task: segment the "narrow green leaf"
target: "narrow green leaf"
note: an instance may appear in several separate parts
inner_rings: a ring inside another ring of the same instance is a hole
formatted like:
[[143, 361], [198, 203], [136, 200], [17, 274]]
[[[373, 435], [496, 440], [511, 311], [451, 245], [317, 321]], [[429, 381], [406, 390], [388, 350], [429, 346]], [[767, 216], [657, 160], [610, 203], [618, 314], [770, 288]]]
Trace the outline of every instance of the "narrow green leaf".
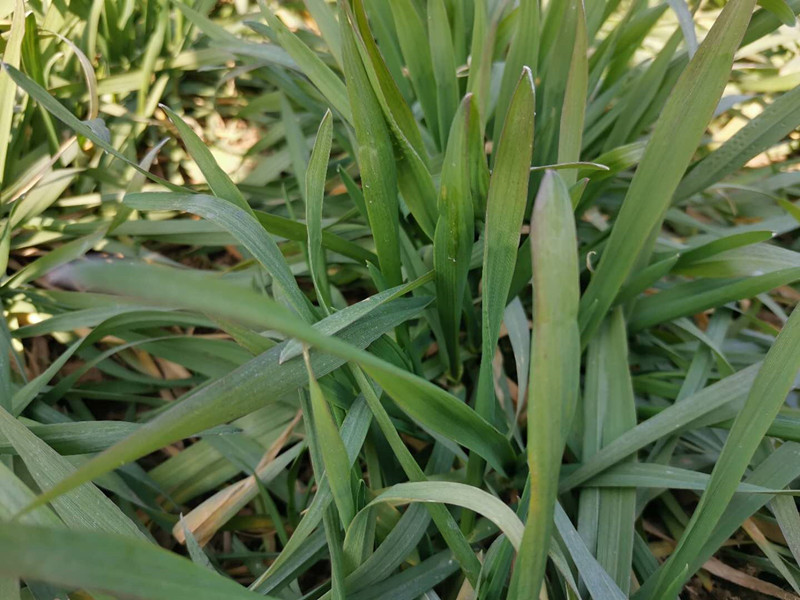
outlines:
[[346, 530], [355, 515], [355, 506], [350, 485], [350, 462], [343, 442], [329, 405], [315, 377], [308, 353], [304, 352], [304, 358], [309, 380], [309, 386], [314, 429], [318, 444], [322, 450], [321, 455], [322, 461], [325, 468], [325, 475], [328, 479], [343, 528]]
[[436, 88], [437, 114], [440, 147], [446, 147], [451, 125], [454, 121], [454, 116], [459, 103], [458, 99], [459, 95], [458, 84], [456, 77], [456, 63], [447, 11], [444, 0], [428, 0], [427, 6], [428, 26], [428, 33], [433, 71]]
[[[76, 529], [86, 528], [115, 533], [123, 536], [142, 539], [145, 537], [138, 528], [113, 502], [91, 483], [85, 483], [64, 496], [53, 500], [52, 504], [54, 509], [69, 527]], [[72, 464], [29, 431], [23, 424], [4, 409], [0, 408], [0, 428], [6, 438], [20, 455], [37, 484], [43, 490], [47, 490], [61, 480], [72, 475], [76, 472]]]
[[231, 233], [246, 247], [273, 278], [280, 290], [280, 295], [287, 299], [293, 309], [309, 320], [314, 320], [308, 300], [299, 287], [283, 255], [274, 240], [248, 212], [233, 204], [224, 202], [218, 197], [201, 194], [180, 194], [172, 192], [128, 193], [123, 200], [125, 204], [138, 210], [184, 210], [200, 216], [220, 225]]
[[436, 88], [432, 84], [435, 80], [429, 43], [424, 23], [412, 0], [397, 0], [389, 3], [394, 17], [399, 44], [408, 70], [408, 74], [421, 106], [429, 131], [439, 132]]
[[320, 306], [329, 314], [332, 305], [322, 238], [322, 208], [324, 197], [324, 189], [332, 139], [332, 116], [329, 110], [321, 121], [306, 173], [305, 185], [306, 211], [306, 223], [308, 230], [308, 249], [311, 273]]
[[472, 106], [472, 95], [467, 95], [461, 104], [453, 122], [443, 163], [439, 201], [439, 218], [434, 239], [434, 263], [438, 313], [445, 337], [444, 342], [451, 377], [458, 381], [461, 374], [461, 363], [459, 353], [461, 316], [474, 237], [474, 216], [470, 185], [468, 140], [470, 127], [478, 127], [477, 107]]
[[[588, 43], [586, 27], [586, 20], [582, 2], [577, 2], [578, 14], [576, 19], [575, 42], [564, 97], [564, 102], [561, 116], [558, 151], [558, 163], [566, 163], [580, 161], [585, 114], [588, 89]], [[565, 182], [569, 187], [577, 181], [577, 169], [567, 171], [563, 176]]]
[[480, 379], [476, 410], [486, 418], [492, 419], [496, 405], [491, 377], [491, 364], [499, 334], [517, 255], [528, 192], [529, 173], [533, 144], [535, 100], [534, 85], [531, 70], [525, 66], [510, 104], [497, 151], [494, 168], [490, 180], [483, 238], [482, 354]]
[[352, 104], [361, 108], [352, 115], [358, 146], [357, 152], [366, 207], [382, 272], [390, 286], [400, 285], [402, 278], [400, 270], [399, 226], [396, 172], [391, 142], [380, 105], [373, 91], [359, 54], [353, 32], [346, 20], [341, 21], [344, 69], [348, 85], [347, 90]]
[[[348, 361], [356, 362], [413, 418], [426, 427], [472, 449], [500, 471], [513, 461], [513, 451], [504, 436], [462, 402], [434, 384], [341, 340], [321, 334], [287, 310], [262, 295], [242, 288], [226, 285], [208, 277], [176, 269], [126, 262], [109, 263], [87, 262], [72, 267], [62, 276], [86, 289], [98, 289], [133, 297], [148, 297], [149, 301], [209, 312], [283, 332], [338, 358], [319, 356], [320, 366], [314, 371], [324, 374]], [[238, 417], [264, 405], [263, 381], [271, 381], [270, 392], [276, 399], [300, 385], [302, 373], [276, 364], [282, 349], [279, 345], [213, 384], [202, 388], [137, 432], [90, 461], [77, 472], [41, 496], [38, 502], [42, 503], [96, 476], [176, 440]], [[365, 346], [387, 330], [368, 322], [369, 337], [356, 336], [358, 345]], [[389, 326], [397, 326], [410, 317], [395, 310], [386, 315], [394, 319]], [[422, 307], [417, 300], [404, 301], [414, 304], [414, 314]]]

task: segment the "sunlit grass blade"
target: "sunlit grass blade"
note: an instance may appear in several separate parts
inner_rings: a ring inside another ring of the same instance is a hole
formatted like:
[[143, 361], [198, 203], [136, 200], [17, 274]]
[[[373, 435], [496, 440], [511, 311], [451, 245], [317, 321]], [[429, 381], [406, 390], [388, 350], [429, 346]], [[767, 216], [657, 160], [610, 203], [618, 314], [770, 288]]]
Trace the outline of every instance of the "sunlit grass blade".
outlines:
[[566, 186], [557, 173], [548, 170], [538, 192], [531, 220], [534, 302], [528, 418], [527, 457], [530, 475], [531, 495], [523, 541], [514, 571], [510, 598], [527, 598], [536, 596], [542, 584], [553, 523], [561, 458], [577, 401], [579, 379], [580, 345], [577, 321], [579, 292], [578, 287], [578, 260], [575, 228], [570, 197]]

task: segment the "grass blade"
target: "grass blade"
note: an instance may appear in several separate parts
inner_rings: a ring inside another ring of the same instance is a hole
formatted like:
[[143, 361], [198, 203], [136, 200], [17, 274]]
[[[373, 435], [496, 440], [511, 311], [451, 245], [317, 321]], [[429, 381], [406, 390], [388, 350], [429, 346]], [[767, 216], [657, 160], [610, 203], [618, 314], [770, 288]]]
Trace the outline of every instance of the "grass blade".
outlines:
[[580, 346], [577, 322], [578, 308], [578, 260], [575, 229], [571, 201], [567, 187], [556, 172], [547, 171], [536, 198], [532, 219], [532, 246], [534, 304], [528, 418], [528, 434], [527, 453], [531, 487], [530, 502], [523, 541], [515, 567], [510, 594], [511, 598], [529, 598], [537, 595], [543, 581], [556, 501], [559, 469], [564, 446], [577, 401], [580, 357]]
[[434, 263], [437, 300], [437, 308], [445, 337], [444, 344], [450, 375], [454, 380], [460, 379], [462, 369], [459, 353], [459, 338], [461, 317], [474, 236], [474, 214], [470, 187], [469, 160], [469, 128], [477, 126], [476, 108], [472, 104], [472, 95], [467, 95], [460, 106], [453, 123], [443, 165], [439, 201], [439, 218], [434, 239]]

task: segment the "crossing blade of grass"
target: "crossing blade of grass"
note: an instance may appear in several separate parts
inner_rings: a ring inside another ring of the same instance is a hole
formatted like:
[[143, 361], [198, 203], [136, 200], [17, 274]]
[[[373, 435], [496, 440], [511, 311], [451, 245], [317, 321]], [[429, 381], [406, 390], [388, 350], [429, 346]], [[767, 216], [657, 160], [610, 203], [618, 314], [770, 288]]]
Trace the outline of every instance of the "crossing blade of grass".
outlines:
[[754, 0], [734, 0], [726, 5], [713, 27], [680, 77], [666, 103], [632, 181], [596, 271], [581, 300], [581, 330], [584, 345], [594, 333], [624, 282], [630, 275], [636, 262], [647, 259], [653, 239], [681, 179], [713, 114], [730, 72], [734, 53], [742, 39], [755, 4]]
[[180, 194], [173, 192], [143, 192], [126, 195], [123, 201], [127, 205], [138, 210], [184, 210], [200, 216], [220, 225], [233, 234], [253, 255], [271, 276], [280, 289], [280, 294], [298, 314], [309, 320], [315, 320], [314, 316], [306, 296], [300, 289], [280, 249], [272, 238], [248, 212], [235, 205], [224, 202], [219, 197], [200, 194]]
[[322, 210], [324, 198], [324, 188], [332, 140], [332, 115], [329, 110], [323, 118], [318, 130], [315, 144], [311, 154], [305, 179], [306, 217], [306, 225], [308, 229], [308, 244], [309, 266], [317, 296], [318, 303], [328, 315], [332, 306], [325, 256], [322, 240]]
[[800, 368], [800, 312], [794, 311], [771, 347], [753, 383], [744, 406], [736, 419], [713, 471], [711, 480], [674, 552], [667, 562], [656, 586], [656, 591], [653, 597], [667, 599], [675, 596], [691, 572], [687, 572], [687, 567], [716, 526], [727, 506], [758, 445], [783, 404]]
[[180, 116], [166, 106], [161, 104], [161, 109], [166, 112], [172, 122], [175, 126], [185, 145], [188, 153], [195, 162], [205, 177], [213, 194], [218, 197], [228, 201], [252, 216], [253, 212], [237, 187], [227, 174], [221, 169], [208, 148], [191, 127], [187, 125]]
[[[584, 462], [590, 459], [603, 447], [636, 425], [636, 413], [628, 363], [628, 351], [624, 318], [620, 307], [612, 312], [588, 346], [586, 385], [584, 396], [584, 421], [583, 452]], [[614, 489], [602, 490], [589, 488], [581, 490], [579, 510], [578, 530], [600, 564], [612, 577], [621, 590], [627, 594], [630, 587], [630, 575], [633, 547], [636, 500], [635, 490]]]
[[459, 338], [461, 317], [474, 236], [474, 219], [469, 170], [469, 126], [476, 126], [477, 115], [472, 103], [472, 95], [467, 95], [461, 104], [453, 122], [443, 164], [439, 200], [439, 218], [434, 239], [434, 263], [437, 298], [437, 308], [445, 337], [444, 344], [451, 378], [460, 380], [462, 369], [459, 352], [460, 342]]
[[542, 585], [551, 535], [562, 453], [577, 401], [580, 361], [580, 345], [577, 321], [579, 295], [576, 235], [571, 200], [565, 184], [556, 172], [547, 171], [537, 194], [531, 221], [534, 303], [528, 418], [527, 458], [530, 475], [531, 491], [524, 536], [514, 571], [510, 598], [534, 598]]
[[346, 19], [342, 18], [340, 23], [343, 43], [343, 61], [351, 105], [360, 107], [352, 116], [358, 144], [358, 161], [361, 174], [362, 186], [368, 215], [382, 272], [390, 286], [399, 285], [402, 280], [400, 264], [399, 226], [396, 171], [391, 141], [380, 105], [374, 93], [360, 57], [352, 29]]
[[494, 523], [507, 537], [515, 549], [519, 549], [522, 538], [523, 525], [515, 513], [502, 501], [479, 488], [455, 482], [412, 482], [397, 484], [386, 489], [357, 514], [356, 519], [369, 518], [371, 508], [380, 503], [401, 504], [412, 502], [440, 503], [457, 505], [478, 512]]
[[264, 598], [184, 558], [145, 542], [106, 533], [55, 529], [36, 526], [6, 523], [0, 530], [0, 574], [33, 579], [70, 587], [95, 589], [137, 600], [223, 600]]
[[721, 146], [694, 166], [689, 173], [681, 182], [676, 191], [674, 200], [679, 201], [705, 189], [741, 167], [750, 159], [770, 148], [800, 124], [800, 85], [792, 90], [781, 95]]
[[651, 296], [644, 297], [637, 303], [630, 317], [629, 326], [633, 332], [670, 320], [699, 313], [707, 309], [745, 298], [752, 298], [759, 294], [796, 281], [800, 278], [800, 268], [794, 267], [756, 276], [731, 279], [701, 279], [677, 285], [670, 289]]
[[[68, 526], [75, 529], [88, 528], [111, 532], [131, 538], [145, 539], [145, 537], [138, 528], [113, 502], [91, 483], [86, 483], [72, 491], [69, 495], [54, 500], [52, 504], [54, 509]], [[42, 490], [46, 490], [58, 482], [74, 473], [75, 469], [69, 461], [61, 456], [26, 428], [23, 424], [4, 409], [0, 408], [0, 429], [19, 454], [37, 484]]]
[[[773, 498], [768, 494], [740, 494], [734, 496], [727, 504], [724, 512], [712, 534], [705, 540], [701, 548], [692, 558], [687, 570], [692, 573], [697, 571], [739, 528], [744, 521], [755, 513]], [[788, 442], [781, 445], [757, 466], [745, 480], [746, 484], [768, 489], [782, 489], [800, 476], [800, 444]], [[667, 562], [662, 564], [657, 573], [646, 580], [632, 597], [637, 600], [653, 598], [656, 591], [656, 584], [660, 582], [659, 574], [668, 566]]]
[[[205, 276], [174, 269], [141, 264], [120, 262], [116, 264], [88, 261], [72, 266], [65, 276], [74, 284], [90, 289], [101, 289], [130, 297], [149, 296], [149, 301], [215, 313], [238, 321], [259, 323], [266, 328], [280, 331], [341, 359], [333, 362], [325, 358], [318, 372], [324, 374], [346, 361], [356, 362], [413, 418], [423, 425], [476, 452], [501, 472], [513, 461], [513, 451], [504, 436], [462, 402], [434, 384], [343, 341], [320, 333], [279, 305], [264, 296], [242, 288], [228, 286]], [[215, 385], [203, 388], [192, 396], [192, 402], [182, 402], [142, 428], [135, 434], [96, 457], [76, 473], [39, 498], [43, 502], [124, 463], [199, 430], [233, 419], [263, 405], [263, 383], [276, 375], [265, 374], [263, 357], [258, 357]], [[281, 386], [271, 386], [276, 398], [302, 384], [293, 378], [303, 372], [302, 361], [291, 370], [288, 363], [279, 367]], [[372, 327], [373, 338], [362, 339], [360, 345], [367, 345], [386, 330], [377, 331]], [[262, 356], [275, 355], [266, 365], [278, 360], [281, 348], [277, 347]], [[238, 399], [235, 403], [221, 401], [221, 395], [231, 393]], [[394, 313], [395, 327], [411, 316]], [[415, 299], [411, 299], [417, 312], [422, 306]], [[250, 389], [245, 395], [242, 385]]]

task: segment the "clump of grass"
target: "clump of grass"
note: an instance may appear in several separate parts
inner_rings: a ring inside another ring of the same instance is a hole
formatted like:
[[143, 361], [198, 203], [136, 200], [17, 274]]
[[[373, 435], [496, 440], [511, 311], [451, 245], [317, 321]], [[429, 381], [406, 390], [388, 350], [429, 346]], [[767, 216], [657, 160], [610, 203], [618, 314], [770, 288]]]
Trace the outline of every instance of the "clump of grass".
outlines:
[[0, 87], [0, 292], [5, 314], [0, 337], [0, 598], [136, 598], [151, 600], [246, 598], [675, 598], [682, 590], [737, 586], [782, 599], [799, 595], [800, 518], [791, 487], [800, 475], [800, 419], [794, 387], [800, 365], [800, 313], [794, 310], [800, 277], [797, 137], [800, 91], [796, 84], [795, 0], [715, 2], [418, 0], [308, 0], [300, 6], [194, 3], [25, 7], [20, 0], [8, 12]]

